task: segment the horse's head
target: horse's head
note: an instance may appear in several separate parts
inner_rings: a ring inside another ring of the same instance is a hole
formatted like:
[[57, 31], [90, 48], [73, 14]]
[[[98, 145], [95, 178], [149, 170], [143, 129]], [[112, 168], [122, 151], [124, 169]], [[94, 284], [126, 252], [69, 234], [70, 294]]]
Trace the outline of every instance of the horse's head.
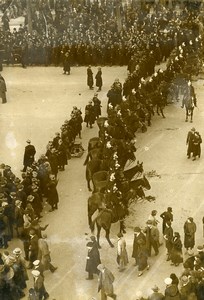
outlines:
[[141, 186], [142, 184], [143, 188], [145, 188], [146, 190], [150, 190], [151, 188], [151, 186], [148, 180], [144, 174], [143, 176]]

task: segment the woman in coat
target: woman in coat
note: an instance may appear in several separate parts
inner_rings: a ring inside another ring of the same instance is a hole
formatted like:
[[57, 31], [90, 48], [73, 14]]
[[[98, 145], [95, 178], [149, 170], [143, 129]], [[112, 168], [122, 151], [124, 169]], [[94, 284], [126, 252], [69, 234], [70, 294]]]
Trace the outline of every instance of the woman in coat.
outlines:
[[101, 91], [101, 88], [103, 84], [102, 81], [102, 72], [100, 67], [98, 67], [98, 71], [95, 77], [96, 81], [96, 85], [98, 88], [97, 92]]
[[59, 145], [57, 151], [58, 149], [58, 162], [59, 170], [64, 171], [65, 169], [65, 165], [69, 164], [68, 163], [67, 158], [67, 151], [65, 146], [62, 140], [60, 138], [59, 143]]
[[125, 267], [128, 263], [128, 257], [126, 247], [126, 242], [124, 238], [123, 239], [123, 235], [122, 233], [118, 233], [117, 236], [118, 236], [117, 249], [117, 262], [119, 266], [119, 271], [123, 271]]
[[194, 248], [195, 243], [195, 239], [196, 225], [194, 222], [192, 217], [189, 217], [185, 223], [184, 226], [184, 246], [186, 249], [187, 250]]
[[180, 238], [180, 234], [177, 232], [175, 232], [173, 238], [172, 244], [172, 248], [170, 257], [172, 262], [172, 265], [178, 266], [179, 264], [183, 262], [182, 251], [182, 243]]

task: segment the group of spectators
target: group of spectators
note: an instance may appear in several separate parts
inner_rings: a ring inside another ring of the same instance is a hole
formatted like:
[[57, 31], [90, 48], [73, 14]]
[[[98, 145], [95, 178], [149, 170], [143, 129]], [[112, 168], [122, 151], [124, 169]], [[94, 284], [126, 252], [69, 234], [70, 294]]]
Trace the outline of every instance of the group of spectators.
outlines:
[[[1, 35], [1, 43], [0, 47], [4, 52], [4, 61], [8, 63], [20, 62], [24, 65], [48, 65], [53, 64], [57, 66], [63, 62], [65, 53], [70, 52], [70, 61], [72, 65], [127, 65], [133, 55], [141, 57], [140, 53], [155, 51], [156, 61], [161, 62], [163, 57], [167, 58], [174, 46], [183, 41], [189, 41], [192, 35], [198, 33], [200, 26], [200, 21], [196, 10], [192, 10], [188, 11], [186, 8], [179, 13], [175, 10], [168, 10], [163, 6], [157, 5], [153, 13], [148, 5], [140, 9], [131, 5], [122, 4], [122, 1], [88, 1], [82, 4], [73, 1], [72, 5], [67, 1], [55, 1], [55, 7], [50, 2], [52, 1], [32, 1], [31, 8], [33, 27], [32, 33], [28, 31], [27, 12], [24, 25], [23, 23], [18, 30], [15, 29], [10, 33], [8, 20], [3, 22], [3, 28], [0, 33]], [[25, 1], [18, 1], [21, 5], [22, 9], [26, 12], [26, 8]], [[5, 10], [3, 17], [7, 16], [7, 10]]]

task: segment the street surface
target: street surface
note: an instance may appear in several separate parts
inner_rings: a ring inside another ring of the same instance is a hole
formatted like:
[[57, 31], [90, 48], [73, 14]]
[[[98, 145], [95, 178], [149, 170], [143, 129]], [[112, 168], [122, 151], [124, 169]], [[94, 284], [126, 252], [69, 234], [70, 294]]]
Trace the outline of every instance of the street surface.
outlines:
[[[146, 297], [156, 283], [164, 291], [164, 284], [163, 280], [173, 272], [179, 276], [182, 270], [182, 266], [176, 267], [171, 266], [166, 260], [165, 245], [161, 246], [159, 256], [150, 258], [150, 270], [145, 272], [140, 278], [132, 258], [133, 228], [138, 225], [144, 227], [151, 210], [156, 209], [158, 214], [160, 233], [162, 220], [159, 216], [170, 205], [173, 209], [174, 220], [172, 225], [173, 229], [181, 234], [183, 241], [183, 226], [187, 217], [192, 216], [197, 224], [196, 245], [203, 244], [202, 218], [204, 213], [203, 195], [204, 189], [204, 174], [202, 153], [199, 160], [194, 161], [186, 159], [186, 134], [194, 126], [204, 139], [204, 104], [202, 100], [204, 96], [203, 79], [192, 83], [196, 88], [198, 107], [194, 111], [194, 120], [193, 124], [185, 122], [185, 110], [180, 108], [181, 102], [169, 104], [164, 111], [166, 119], [156, 115], [153, 118], [152, 125], [146, 133], [136, 133], [137, 160], [143, 161], [144, 169], [146, 173], [154, 171], [157, 176], [149, 177], [151, 188], [146, 194], [157, 198], [154, 202], [143, 201], [130, 206], [130, 215], [126, 221], [127, 231], [125, 236], [129, 258], [128, 268], [122, 273], [118, 271], [116, 260], [117, 247], [111, 249], [105, 239], [104, 231], [101, 235], [101, 260], [115, 275], [115, 291], [118, 296], [118, 300], [135, 300], [137, 291], [142, 290]], [[30, 67], [23, 69], [17, 65], [12, 67], [5, 67], [2, 73], [7, 83], [7, 91], [8, 104], [1, 105], [0, 112], [0, 157], [0, 161], [11, 166], [13, 171], [16, 175], [21, 176], [23, 154], [27, 139], [30, 138], [37, 151], [36, 158], [45, 152], [48, 141], [54, 137], [55, 132], [59, 131], [65, 119], [69, 119], [73, 105], [81, 108], [84, 116], [84, 108], [88, 101], [92, 98], [95, 91], [89, 90], [86, 84], [86, 67], [72, 67], [70, 76], [62, 74], [62, 68], [54, 67]], [[47, 213], [49, 208], [45, 205], [42, 225], [49, 224], [47, 231], [49, 239], [52, 261], [59, 269], [53, 274], [48, 271], [45, 272], [45, 286], [50, 295], [50, 299], [63, 300], [81, 300], [100, 299], [97, 289], [97, 276], [91, 281], [84, 280], [87, 276], [85, 269], [87, 251], [86, 244], [90, 235], [87, 219], [87, 200], [90, 194], [86, 188], [84, 160], [87, 152], [80, 158], [74, 158], [70, 160], [65, 172], [60, 172], [59, 177], [58, 190], [60, 198], [59, 210]], [[106, 114], [107, 92], [116, 77], [123, 83], [127, 75], [126, 67], [102, 67], [104, 85], [98, 97], [102, 102], [104, 115]], [[84, 126], [82, 134], [82, 145], [86, 150], [89, 138], [97, 136], [98, 129], [95, 123], [93, 130]], [[120, 226], [116, 223], [112, 226], [110, 237], [115, 246], [117, 245], [117, 234]], [[17, 246], [23, 247], [18, 240], [10, 242], [10, 250]], [[32, 278], [28, 283], [28, 289], [33, 285]], [[98, 68], [93, 66], [92, 71], [96, 74]]]

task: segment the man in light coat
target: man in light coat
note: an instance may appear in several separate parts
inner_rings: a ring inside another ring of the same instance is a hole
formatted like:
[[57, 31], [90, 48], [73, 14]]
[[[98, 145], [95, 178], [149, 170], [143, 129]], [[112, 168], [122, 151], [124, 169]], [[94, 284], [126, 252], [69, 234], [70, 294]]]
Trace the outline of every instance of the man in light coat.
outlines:
[[111, 271], [101, 264], [100, 263], [97, 267], [97, 269], [101, 272], [99, 273], [98, 286], [98, 292], [101, 291], [101, 300], [106, 300], [108, 296], [109, 297], [112, 297], [110, 298], [115, 299], [118, 297], [114, 293], [113, 283], [115, 278]]
[[48, 270], [49, 269], [52, 273], [56, 271], [57, 269], [57, 267], [55, 267], [51, 264], [51, 260], [49, 247], [47, 242], [46, 240], [47, 236], [48, 235], [44, 234], [41, 236], [43, 237], [38, 240], [38, 260], [40, 260], [44, 268], [44, 270]]

